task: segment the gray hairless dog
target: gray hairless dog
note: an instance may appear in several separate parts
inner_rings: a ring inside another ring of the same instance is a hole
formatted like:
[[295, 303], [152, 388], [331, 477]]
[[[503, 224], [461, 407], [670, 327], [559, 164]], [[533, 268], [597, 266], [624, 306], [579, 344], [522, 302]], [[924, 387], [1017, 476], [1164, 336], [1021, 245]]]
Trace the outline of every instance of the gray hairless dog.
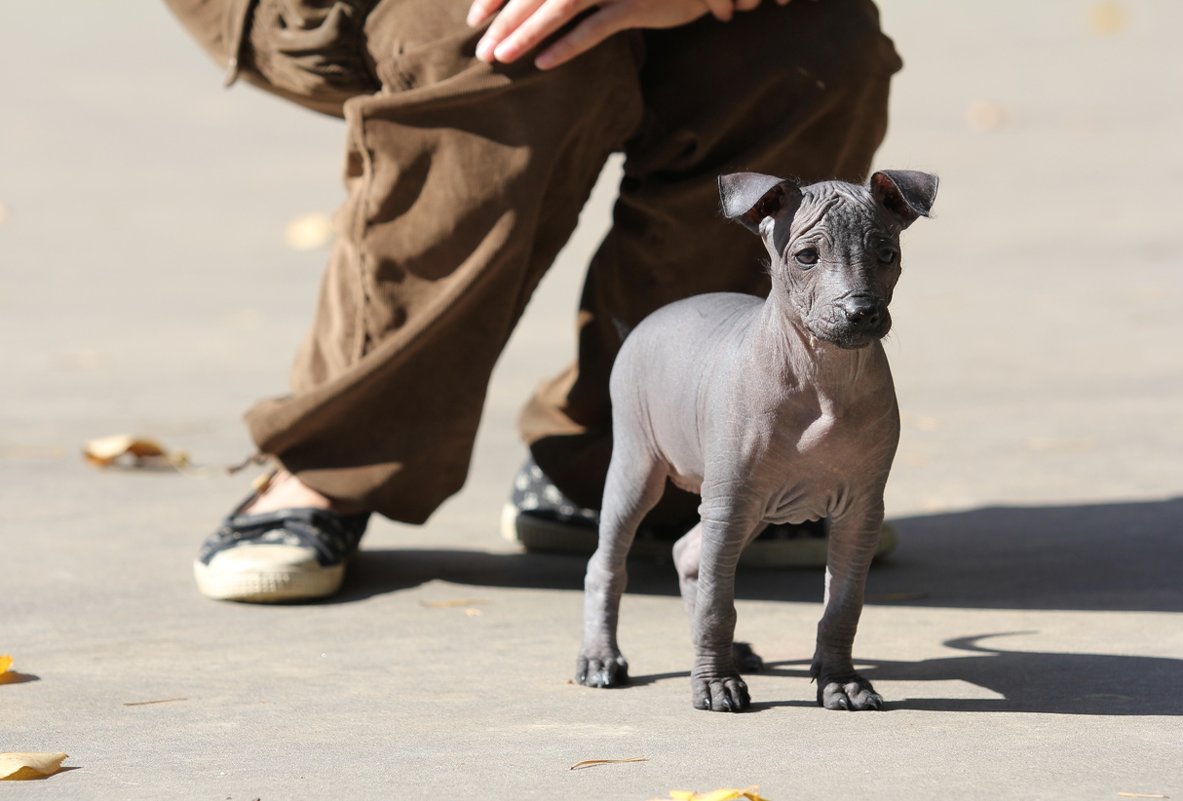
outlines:
[[576, 680], [591, 687], [611, 687], [627, 682], [627, 664], [617, 645], [618, 611], [626, 580], [626, 557], [641, 519], [659, 500], [666, 481], [701, 495], [700, 523], [673, 546], [682, 596], [692, 621], [695, 656], [691, 677], [693, 705], [699, 709], [741, 711], [750, 705], [748, 689], [738, 673], [734, 649], [736, 564], [743, 548], [768, 524], [830, 518], [824, 604], [811, 671], [818, 683], [817, 703], [831, 709], [881, 709], [883, 699], [852, 667], [852, 646], [863, 604], [864, 584], [884, 520], [883, 495], [899, 435], [898, 406], [881, 339], [892, 325], [887, 308], [900, 272], [899, 233], [921, 216], [928, 216], [937, 191], [937, 177], [915, 171], [880, 171], [864, 186], [830, 181], [801, 187], [789, 181], [753, 173], [730, 174], [719, 179], [724, 214], [761, 236], [771, 257], [772, 291], [766, 300], [739, 294], [707, 294], [671, 304], [646, 318], [624, 341], [611, 377], [615, 442], [602, 506], [598, 547], [588, 566], [585, 584], [585, 627]]

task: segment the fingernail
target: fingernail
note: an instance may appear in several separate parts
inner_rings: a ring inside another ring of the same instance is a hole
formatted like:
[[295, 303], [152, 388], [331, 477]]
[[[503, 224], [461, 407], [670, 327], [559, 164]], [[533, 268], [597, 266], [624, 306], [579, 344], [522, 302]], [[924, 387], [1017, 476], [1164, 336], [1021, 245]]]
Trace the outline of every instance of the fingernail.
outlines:
[[471, 27], [477, 26], [482, 20], [484, 16], [478, 8], [474, 6], [470, 9], [466, 18], [466, 24]]
[[500, 43], [493, 51], [493, 56], [499, 61], [506, 63], [515, 59], [519, 54], [515, 45], [511, 41], [507, 40]]
[[492, 62], [494, 53], [494, 48], [492, 43], [486, 36], [478, 42], [475, 53], [478, 59], [487, 62]]

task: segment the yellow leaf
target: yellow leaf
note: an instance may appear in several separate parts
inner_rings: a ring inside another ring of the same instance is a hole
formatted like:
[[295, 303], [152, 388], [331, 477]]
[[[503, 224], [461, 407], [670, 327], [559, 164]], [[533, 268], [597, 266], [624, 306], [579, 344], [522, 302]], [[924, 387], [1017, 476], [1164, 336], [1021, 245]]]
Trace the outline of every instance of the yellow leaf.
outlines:
[[10, 669], [13, 663], [13, 658], [9, 655], [0, 655], [0, 674], [4, 674]]
[[158, 442], [151, 439], [129, 435], [113, 435], [90, 440], [85, 444], [83, 452], [85, 459], [94, 466], [107, 467], [124, 457], [130, 457], [137, 466], [153, 460], [159, 460], [178, 469], [189, 465], [188, 455], [181, 451], [169, 452]]
[[1091, 7], [1088, 12], [1088, 26], [1094, 34], [1100, 36], [1113, 36], [1123, 31], [1128, 24], [1129, 14], [1120, 2], [1100, 2]]
[[461, 599], [454, 599], [427, 601], [419, 601], [422, 606], [428, 608], [442, 608], [471, 607], [486, 604], [487, 601], [480, 599], [463, 598]]
[[0, 753], [0, 780], [23, 780], [40, 778], [52, 775], [61, 769], [61, 763], [69, 756], [64, 753]]
[[693, 801], [734, 801], [741, 796], [741, 790], [730, 788], [723, 788], [701, 794], [696, 794]]
[[753, 785], [743, 789], [723, 788], [704, 793], [682, 790], [671, 790], [669, 794], [669, 801], [736, 801], [742, 797], [751, 801], [769, 801], [757, 794], [758, 786]]
[[302, 215], [294, 219], [287, 225], [284, 235], [285, 243], [292, 249], [302, 251], [316, 250], [327, 245], [333, 236], [333, 228], [331, 218], [327, 215], [315, 212]]

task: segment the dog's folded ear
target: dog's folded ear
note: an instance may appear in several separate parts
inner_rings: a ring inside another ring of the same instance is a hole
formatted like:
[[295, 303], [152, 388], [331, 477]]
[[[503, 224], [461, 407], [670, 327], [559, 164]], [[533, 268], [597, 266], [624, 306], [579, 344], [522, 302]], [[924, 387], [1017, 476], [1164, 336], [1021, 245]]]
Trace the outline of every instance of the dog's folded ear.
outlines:
[[725, 217], [740, 223], [755, 233], [760, 233], [762, 220], [776, 215], [789, 205], [794, 206], [800, 202], [800, 192], [798, 187], [790, 181], [777, 177], [751, 172], [742, 172], [721, 176], [718, 180], [722, 209]]
[[928, 217], [935, 200], [939, 183], [937, 176], [922, 172], [906, 170], [885, 170], [874, 173], [871, 177], [870, 183], [871, 192], [876, 201], [901, 220], [902, 228], [906, 228], [921, 216]]

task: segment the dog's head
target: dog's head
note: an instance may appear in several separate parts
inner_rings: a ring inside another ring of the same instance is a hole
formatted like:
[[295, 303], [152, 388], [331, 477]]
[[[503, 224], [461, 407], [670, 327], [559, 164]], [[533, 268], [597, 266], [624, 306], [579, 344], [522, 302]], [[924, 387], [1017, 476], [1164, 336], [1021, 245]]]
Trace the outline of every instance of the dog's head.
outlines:
[[762, 237], [772, 259], [773, 293], [784, 293], [792, 309], [814, 337], [848, 349], [861, 348], [886, 335], [892, 326], [888, 308], [900, 271], [899, 233], [921, 216], [928, 216], [937, 193], [938, 179], [930, 174], [913, 171], [880, 171], [872, 175], [868, 187], [834, 181], [801, 186], [784, 179], [756, 173], [738, 173], [720, 177], [719, 184], [724, 214]]

